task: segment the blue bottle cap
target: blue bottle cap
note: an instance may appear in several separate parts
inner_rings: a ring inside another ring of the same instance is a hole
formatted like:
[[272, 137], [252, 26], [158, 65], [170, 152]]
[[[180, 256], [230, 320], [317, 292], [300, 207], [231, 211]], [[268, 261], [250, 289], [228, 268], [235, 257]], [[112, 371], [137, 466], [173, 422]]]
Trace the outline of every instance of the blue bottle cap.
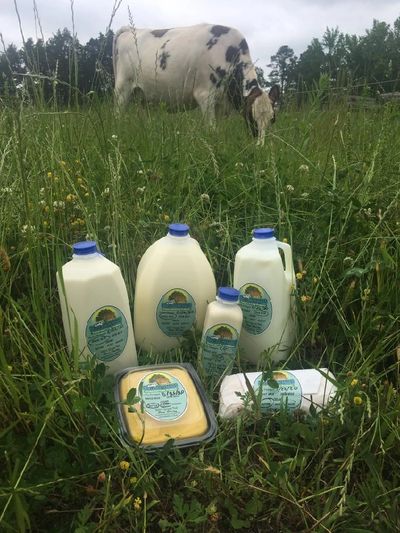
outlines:
[[73, 244], [73, 253], [76, 255], [86, 255], [96, 253], [98, 252], [96, 242], [94, 241], [82, 241], [77, 243]]
[[178, 237], [182, 237], [188, 235], [189, 231], [189, 226], [185, 224], [177, 223], [173, 223], [168, 226], [169, 230], [169, 234]]
[[265, 239], [274, 238], [275, 236], [275, 230], [272, 228], [257, 228], [253, 230], [253, 237], [256, 239]]
[[236, 289], [229, 287], [220, 287], [218, 290], [218, 297], [224, 300], [232, 302], [237, 302], [239, 298], [240, 294], [240, 292]]

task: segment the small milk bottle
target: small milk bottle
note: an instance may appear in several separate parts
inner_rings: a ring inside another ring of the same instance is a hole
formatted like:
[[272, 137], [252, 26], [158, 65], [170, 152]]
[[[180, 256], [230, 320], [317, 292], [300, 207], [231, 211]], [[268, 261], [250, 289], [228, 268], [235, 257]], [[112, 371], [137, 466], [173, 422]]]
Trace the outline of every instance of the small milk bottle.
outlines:
[[93, 356], [108, 367], [108, 373], [116, 373], [128, 367], [137, 365], [137, 357], [127, 290], [119, 267], [99, 253], [95, 241], [84, 241], [73, 244], [73, 253], [72, 260], [62, 266], [62, 278], [57, 274], [57, 282], [61, 305], [63, 323], [68, 347], [70, 351], [75, 347], [80, 354], [81, 361], [85, 361], [88, 357]]
[[201, 331], [203, 326], [207, 304], [214, 299], [216, 290], [215, 278], [210, 265], [198, 242], [189, 236], [189, 227], [185, 224], [170, 224], [168, 234], [151, 245], [146, 251], [140, 261], [137, 272], [135, 293], [134, 316], [135, 335], [138, 346], [144, 350], [160, 353], [179, 346], [184, 334], [194, 326]]
[[[295, 336], [294, 298], [295, 280], [291, 249], [290, 245], [276, 240], [274, 236], [274, 230], [270, 228], [261, 228], [253, 230], [253, 240], [238, 251], [235, 258], [234, 275], [234, 286], [241, 292], [239, 301], [243, 312], [243, 326], [240, 339], [240, 357], [256, 364], [262, 358], [265, 351], [275, 362], [287, 357]], [[279, 249], [283, 252], [284, 262], [283, 262]]]
[[239, 337], [242, 325], [243, 317], [242, 311], [238, 304], [240, 292], [235, 289], [228, 287], [220, 287], [215, 301], [208, 304], [204, 325], [199, 356], [200, 354], [200, 362], [206, 376], [218, 379], [223, 375], [230, 374], [237, 355]]

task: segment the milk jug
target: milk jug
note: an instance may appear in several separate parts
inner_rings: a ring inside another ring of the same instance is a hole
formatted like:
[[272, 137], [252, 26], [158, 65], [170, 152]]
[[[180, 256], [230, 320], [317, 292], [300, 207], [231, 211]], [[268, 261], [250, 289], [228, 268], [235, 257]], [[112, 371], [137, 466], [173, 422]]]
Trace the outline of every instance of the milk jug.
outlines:
[[242, 311], [238, 304], [239, 297], [240, 293], [236, 289], [228, 287], [220, 287], [215, 301], [208, 304], [204, 324], [200, 350], [199, 353], [200, 364], [204, 371], [205, 375], [217, 379], [224, 375], [230, 374], [237, 355], [239, 337], [242, 325], [243, 317]]
[[214, 297], [216, 290], [215, 279], [210, 265], [198, 242], [189, 236], [189, 227], [185, 224], [171, 224], [167, 235], [154, 243], [147, 249], [138, 266], [136, 282], [134, 312], [135, 335], [138, 346], [145, 350], [160, 353], [179, 346], [183, 335], [194, 326], [201, 331], [203, 326], [207, 305]]
[[62, 280], [57, 273], [57, 283], [60, 297], [63, 323], [68, 347], [71, 352], [75, 342], [82, 362], [93, 355], [98, 362], [104, 363], [107, 367], [107, 373], [115, 373], [128, 367], [137, 365], [137, 357], [128, 298], [127, 290], [119, 267], [99, 253], [95, 241], [86, 241], [73, 244], [73, 258], [62, 267]]
[[[262, 228], [253, 230], [253, 240], [238, 251], [235, 258], [234, 275], [234, 287], [241, 292], [239, 301], [243, 312], [243, 326], [240, 339], [240, 357], [255, 363], [261, 359], [265, 350], [274, 362], [286, 358], [294, 339], [295, 332], [294, 309], [294, 299], [295, 279], [291, 249], [290, 245], [277, 241], [274, 236], [274, 230], [270, 228]], [[279, 250], [283, 251], [284, 259], [283, 263]]]

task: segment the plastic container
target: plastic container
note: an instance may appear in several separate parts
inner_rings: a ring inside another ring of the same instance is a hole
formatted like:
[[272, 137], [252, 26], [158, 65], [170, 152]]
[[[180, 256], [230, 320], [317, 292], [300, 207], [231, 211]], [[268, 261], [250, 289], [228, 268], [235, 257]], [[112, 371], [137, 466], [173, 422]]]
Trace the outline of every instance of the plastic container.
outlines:
[[137, 357], [128, 298], [127, 290], [119, 267], [99, 253], [94, 241], [84, 241], [73, 244], [73, 258], [62, 267], [62, 280], [57, 272], [57, 282], [60, 298], [63, 323], [68, 347], [71, 352], [75, 341], [81, 361], [87, 360], [89, 356], [94, 356], [98, 362], [104, 363], [108, 368], [108, 373], [116, 373], [126, 368], [137, 364]]
[[[337, 388], [330, 380], [336, 381], [334, 375], [325, 368], [320, 369], [290, 370], [273, 371], [273, 378], [278, 386], [273, 388], [267, 381], [263, 380], [262, 373], [258, 372], [247, 373], [246, 376], [253, 390], [262, 412], [269, 413], [285, 408], [292, 412], [298, 410], [309, 412], [311, 404], [318, 410], [327, 405], [330, 400], [335, 396]], [[229, 418], [237, 416], [245, 410], [251, 410], [254, 403], [243, 373], [224, 377], [220, 389], [220, 400], [219, 415], [223, 418]]]
[[136, 282], [134, 313], [134, 325], [137, 344], [144, 350], [159, 353], [179, 346], [184, 334], [194, 326], [201, 331], [203, 326], [207, 304], [214, 299], [216, 290], [215, 279], [210, 265], [198, 242], [189, 236], [189, 227], [184, 224], [171, 224], [167, 235], [154, 243], [147, 249], [138, 266]]
[[228, 287], [220, 287], [215, 301], [208, 304], [203, 330], [202, 339], [199, 354], [200, 362], [206, 376], [217, 380], [223, 375], [230, 373], [237, 355], [239, 339], [243, 318], [243, 314], [238, 304], [240, 293], [236, 289]]
[[[148, 451], [162, 447], [170, 439], [174, 440], [174, 446], [185, 447], [199, 444], [211, 440], [216, 436], [217, 424], [212, 407], [206, 396], [204, 389], [192, 365], [171, 363], [162, 365], [155, 365], [128, 369], [117, 377], [115, 395], [122, 436], [128, 444], [138, 444]], [[127, 404], [129, 390], [134, 398], [134, 403]]]
[[[270, 228], [262, 228], [253, 230], [253, 240], [238, 251], [235, 258], [234, 275], [234, 287], [240, 291], [240, 303], [243, 313], [243, 325], [240, 340], [240, 357], [254, 363], [258, 363], [264, 356], [265, 351], [274, 362], [287, 358], [295, 337], [294, 295], [295, 283], [295, 276], [290, 245], [276, 240], [274, 236], [274, 230]], [[279, 249], [283, 252], [284, 262], [283, 262]]]

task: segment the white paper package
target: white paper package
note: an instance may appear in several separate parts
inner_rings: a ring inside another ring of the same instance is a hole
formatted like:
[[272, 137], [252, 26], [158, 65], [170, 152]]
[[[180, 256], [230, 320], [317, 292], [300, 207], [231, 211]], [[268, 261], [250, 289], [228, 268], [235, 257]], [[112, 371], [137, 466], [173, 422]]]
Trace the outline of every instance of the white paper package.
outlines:
[[[263, 372], [254, 372], [246, 373], [247, 378], [251, 385], [257, 398], [260, 398], [261, 412], [272, 412], [286, 406], [289, 411], [301, 410], [307, 412], [312, 404], [317, 410], [326, 405], [335, 396], [337, 388], [325, 375], [335, 381], [335, 376], [325, 368], [319, 369], [283, 370], [273, 371], [274, 380], [278, 386], [273, 387], [262, 379]], [[226, 376], [221, 383], [219, 398], [219, 416], [223, 418], [229, 418], [237, 416], [245, 409], [251, 408], [252, 403], [244, 375], [240, 373]]]

